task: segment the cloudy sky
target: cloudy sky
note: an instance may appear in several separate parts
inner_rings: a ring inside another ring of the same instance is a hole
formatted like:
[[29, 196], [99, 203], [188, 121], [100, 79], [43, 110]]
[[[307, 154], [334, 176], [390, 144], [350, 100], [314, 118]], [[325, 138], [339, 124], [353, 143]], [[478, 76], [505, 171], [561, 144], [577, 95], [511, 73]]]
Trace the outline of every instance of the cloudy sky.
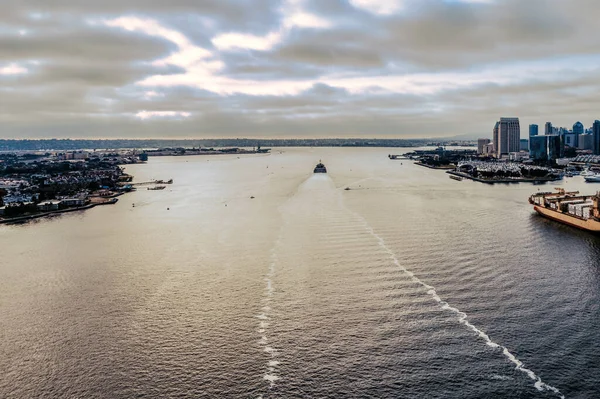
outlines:
[[579, 119], [587, 126], [600, 117], [600, 35], [598, 31], [599, 0], [109, 0], [2, 0], [0, 16], [0, 137], [12, 138], [35, 137], [140, 137], [397, 137], [490, 136], [495, 121], [501, 116], [520, 116], [524, 137], [529, 123], [553, 122], [555, 126], [571, 126]]

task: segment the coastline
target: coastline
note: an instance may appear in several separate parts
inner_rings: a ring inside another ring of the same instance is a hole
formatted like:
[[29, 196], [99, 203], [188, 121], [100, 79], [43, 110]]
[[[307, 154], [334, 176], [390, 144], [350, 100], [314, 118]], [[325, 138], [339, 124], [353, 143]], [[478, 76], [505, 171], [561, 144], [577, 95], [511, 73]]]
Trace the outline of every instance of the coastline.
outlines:
[[111, 197], [111, 200], [105, 202], [93, 203], [79, 207], [69, 208], [65, 209], [34, 214], [12, 218], [0, 218], [0, 224], [13, 224], [27, 221], [50, 216], [57, 214], [68, 213], [87, 210], [96, 207], [96, 206], [111, 205], [115, 204], [118, 200], [116, 196], [123, 195], [121, 194]]
[[433, 166], [421, 163], [422, 162], [415, 162], [416, 165], [424, 167], [435, 170], [452, 170], [456, 168], [456, 166]]
[[541, 178], [529, 179], [525, 178], [505, 179], [489, 180], [477, 178], [465, 173], [453, 171], [447, 171], [448, 174], [468, 179], [482, 183], [489, 184], [493, 185], [498, 183], [502, 184], [515, 183], [530, 183], [541, 182], [543, 183], [557, 181], [561, 180], [561, 178], [555, 178], [557, 179], [549, 178]]

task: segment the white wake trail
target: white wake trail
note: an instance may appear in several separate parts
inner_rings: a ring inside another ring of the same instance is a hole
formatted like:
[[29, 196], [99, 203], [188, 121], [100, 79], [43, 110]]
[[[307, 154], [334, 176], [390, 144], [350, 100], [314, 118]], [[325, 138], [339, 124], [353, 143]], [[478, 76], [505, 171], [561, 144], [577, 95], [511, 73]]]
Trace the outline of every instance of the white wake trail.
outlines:
[[[269, 382], [270, 389], [274, 387], [276, 381], [280, 379], [276, 372], [276, 368], [281, 362], [273, 360], [278, 354], [278, 350], [269, 345], [268, 333], [269, 321], [271, 318], [271, 303], [274, 292], [273, 281], [275, 274], [276, 265], [278, 260], [277, 255], [277, 250], [281, 242], [281, 231], [271, 251], [269, 267], [264, 277], [265, 285], [263, 303], [264, 305], [261, 309], [262, 313], [255, 316], [259, 320], [257, 332], [260, 336], [258, 343], [263, 349], [264, 352], [270, 355], [270, 359], [266, 365], [266, 372], [262, 378]], [[263, 397], [261, 393], [256, 399], [262, 399]]]
[[472, 324], [467, 320], [468, 316], [463, 312], [456, 308], [451, 306], [438, 295], [434, 287], [422, 281], [413, 273], [401, 265], [394, 252], [386, 245], [384, 240], [378, 235], [362, 216], [354, 212], [350, 211], [362, 222], [367, 232], [377, 240], [380, 247], [388, 253], [393, 263], [416, 283], [427, 289], [427, 293], [440, 305], [442, 309], [455, 313], [458, 317], [458, 321], [474, 332], [485, 341], [487, 345], [493, 348], [499, 348], [507, 359], [516, 365], [516, 369], [524, 373], [531, 379], [535, 381], [534, 386], [539, 392], [549, 391], [554, 393], [564, 399], [564, 395], [555, 387], [545, 383], [531, 370], [525, 367], [524, 364], [505, 347], [495, 342], [483, 331]]

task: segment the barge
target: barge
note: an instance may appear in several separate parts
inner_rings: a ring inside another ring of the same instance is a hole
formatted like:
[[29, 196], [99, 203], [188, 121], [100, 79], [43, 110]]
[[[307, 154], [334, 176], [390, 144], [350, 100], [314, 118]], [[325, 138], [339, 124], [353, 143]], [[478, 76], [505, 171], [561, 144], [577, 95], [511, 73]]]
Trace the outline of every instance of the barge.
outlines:
[[533, 205], [535, 211], [546, 218], [584, 230], [592, 232], [600, 232], [600, 192], [590, 196], [580, 195], [578, 191], [568, 192], [561, 188], [557, 188], [555, 192], [542, 192], [531, 195], [528, 202]]

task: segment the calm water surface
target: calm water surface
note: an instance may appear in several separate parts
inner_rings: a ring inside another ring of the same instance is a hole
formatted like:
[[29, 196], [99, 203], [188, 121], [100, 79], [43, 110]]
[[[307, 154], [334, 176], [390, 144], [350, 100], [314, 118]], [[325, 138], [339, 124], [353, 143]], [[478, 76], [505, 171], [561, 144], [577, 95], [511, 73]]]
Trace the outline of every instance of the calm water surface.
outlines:
[[[589, 398], [600, 397], [600, 238], [535, 216], [526, 201], [530, 192], [553, 187], [522, 184], [488, 186], [468, 181], [456, 182], [443, 173], [386, 158], [388, 153], [400, 153], [399, 149], [316, 149], [276, 149], [271, 155], [152, 158], [148, 164], [126, 167], [139, 181], [174, 178], [175, 184], [162, 191], [141, 190], [122, 197], [117, 205], [0, 228], [0, 398], [414, 398]], [[597, 188], [575, 177], [559, 184], [591, 194]], [[314, 175], [311, 170], [321, 158], [330, 174]]]

